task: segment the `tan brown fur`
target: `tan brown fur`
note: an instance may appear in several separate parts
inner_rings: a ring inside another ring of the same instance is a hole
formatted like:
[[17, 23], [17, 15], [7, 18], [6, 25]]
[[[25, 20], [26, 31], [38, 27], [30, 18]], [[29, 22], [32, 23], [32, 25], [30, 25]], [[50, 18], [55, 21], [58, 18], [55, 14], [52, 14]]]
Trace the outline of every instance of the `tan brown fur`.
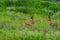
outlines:
[[48, 16], [48, 21], [50, 26], [54, 26], [56, 24], [51, 20], [51, 16]]
[[23, 25], [26, 26], [32, 26], [34, 23], [34, 19], [32, 15], [31, 18], [30, 22], [24, 22]]

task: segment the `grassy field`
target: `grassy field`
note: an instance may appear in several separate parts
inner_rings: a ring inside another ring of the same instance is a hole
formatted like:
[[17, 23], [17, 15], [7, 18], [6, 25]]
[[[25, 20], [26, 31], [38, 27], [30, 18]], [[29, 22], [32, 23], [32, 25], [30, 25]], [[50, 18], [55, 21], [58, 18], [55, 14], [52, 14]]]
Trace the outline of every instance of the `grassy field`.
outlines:
[[[10, 0], [12, 1], [4, 0], [6, 1], [2, 0], [4, 1], [1, 0], [0, 3], [0, 40], [60, 40], [60, 7], [59, 9], [60, 5], [59, 2], [50, 2], [40, 1], [36, 1], [28, 0], [30, 1], [26, 0], [25, 1], [23, 0], [24, 1], [19, 0], [21, 1], [17, 0], [19, 1], [15, 0]], [[25, 22], [30, 22], [30, 18], [33, 14], [34, 18], [34, 23], [35, 21], [34, 25], [30, 26], [25, 26], [27, 27], [23, 26], [24, 21]], [[52, 21], [56, 24], [54, 26], [50, 26], [48, 20], [48, 15], [51, 15], [52, 19]], [[49, 14], [50, 13], [52, 14]]]

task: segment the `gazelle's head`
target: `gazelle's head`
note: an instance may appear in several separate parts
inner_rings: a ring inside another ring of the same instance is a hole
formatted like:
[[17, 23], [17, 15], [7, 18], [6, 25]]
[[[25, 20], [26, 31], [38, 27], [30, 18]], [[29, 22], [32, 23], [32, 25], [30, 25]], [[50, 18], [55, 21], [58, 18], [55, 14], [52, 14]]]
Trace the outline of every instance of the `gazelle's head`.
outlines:
[[33, 16], [31, 16], [31, 19], [33, 19]]
[[34, 18], [35, 17], [31, 16], [31, 21], [34, 25]]

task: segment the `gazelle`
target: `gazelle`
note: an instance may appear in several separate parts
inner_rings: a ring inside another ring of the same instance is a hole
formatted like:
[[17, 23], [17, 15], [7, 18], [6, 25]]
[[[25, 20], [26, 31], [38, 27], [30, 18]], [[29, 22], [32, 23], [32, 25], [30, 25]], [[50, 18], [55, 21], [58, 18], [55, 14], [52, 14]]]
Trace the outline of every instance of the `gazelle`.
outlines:
[[23, 26], [32, 26], [34, 23], [34, 19], [32, 15], [30, 21], [31, 22], [25, 22], [24, 21]]
[[48, 16], [48, 21], [50, 26], [54, 26], [55, 24], [55, 23], [51, 21], [51, 16]]

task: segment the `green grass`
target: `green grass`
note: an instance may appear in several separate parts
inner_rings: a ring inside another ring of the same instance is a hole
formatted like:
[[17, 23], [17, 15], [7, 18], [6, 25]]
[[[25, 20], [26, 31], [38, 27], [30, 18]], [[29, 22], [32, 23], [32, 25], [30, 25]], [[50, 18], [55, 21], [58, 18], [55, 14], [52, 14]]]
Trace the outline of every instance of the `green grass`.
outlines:
[[[60, 30], [59, 27], [60, 25], [59, 25], [59, 22], [57, 22], [54, 18], [56, 17], [52, 16], [53, 21], [57, 24], [54, 27], [52, 27], [48, 24], [47, 16], [44, 16], [39, 14], [34, 14], [35, 24], [33, 26], [27, 26], [27, 27], [25, 27], [22, 25], [24, 22], [29, 22], [30, 20], [29, 20], [31, 16], [29, 14], [24, 14], [19, 12], [9, 12], [9, 11], [6, 11], [6, 12], [0, 12], [1, 15], [0, 15], [0, 38], [1, 40], [57, 40], [57, 39], [60, 40], [60, 38], [59, 38], [60, 36], [57, 36], [57, 34], [55, 33], [57, 30]], [[57, 19], [57, 20], [60, 20], [60, 19]], [[14, 13], [13, 15], [12, 13]], [[57, 33], [59, 33], [58, 31]], [[19, 19], [19, 18], [21, 18]], [[11, 14], [10, 13], [11, 13]], [[58, 18], [58, 17], [57, 17]], [[53, 31], [53, 32], [52, 31]], [[55, 32], [54, 32], [55, 31]], [[60, 34], [59, 35], [60, 35]]]
[[[52, 2], [40, 1], [36, 0], [38, 1], [34, 0], [36, 1], [28, 0], [30, 1], [26, 0], [26, 1], [23, 0], [23, 3], [22, 0], [10, 0], [12, 1], [8, 0], [10, 1], [6, 0], [2, 0], [4, 1], [0, 1], [0, 40], [60, 40], [60, 32], [59, 34], [60, 30], [60, 14], [59, 9], [60, 11], [59, 7], [60, 9], [60, 3], [58, 2], [59, 3], [56, 2]], [[35, 21], [34, 25], [30, 26], [25, 26], [27, 27], [23, 26], [24, 21], [25, 22], [30, 22], [30, 18], [33, 14], [34, 18], [34, 23]], [[50, 12], [52, 14], [50, 14], [52, 18], [52, 21], [56, 24], [54, 26], [50, 26], [48, 22], [48, 16]]]
[[58, 40], [56, 39], [60, 40], [59, 36], [60, 38], [59, 34], [58, 36], [55, 32], [47, 32], [49, 33], [42, 32], [32, 31], [28, 31], [22, 30], [24, 31], [16, 30], [0, 30], [0, 39], [3, 40]]

